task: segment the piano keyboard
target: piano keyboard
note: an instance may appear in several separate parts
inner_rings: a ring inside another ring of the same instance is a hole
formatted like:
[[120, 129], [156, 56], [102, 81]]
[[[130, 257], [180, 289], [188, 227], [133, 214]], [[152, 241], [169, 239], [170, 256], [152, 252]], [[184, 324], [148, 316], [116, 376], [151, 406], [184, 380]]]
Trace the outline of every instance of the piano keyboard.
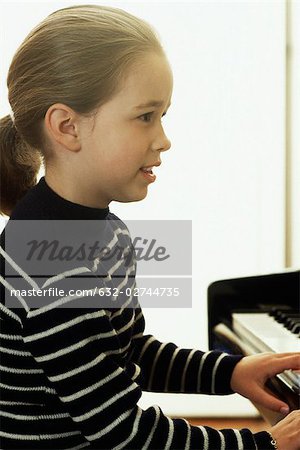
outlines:
[[[251, 347], [254, 353], [267, 352], [274, 352], [278, 353], [291, 352], [300, 352], [300, 346], [299, 332], [300, 328], [300, 314], [293, 311], [282, 311], [274, 313], [275, 317], [267, 313], [232, 313], [232, 325], [233, 331]], [[278, 376], [286, 383], [291, 383], [298, 392], [300, 388], [300, 373], [291, 371], [286, 371]]]

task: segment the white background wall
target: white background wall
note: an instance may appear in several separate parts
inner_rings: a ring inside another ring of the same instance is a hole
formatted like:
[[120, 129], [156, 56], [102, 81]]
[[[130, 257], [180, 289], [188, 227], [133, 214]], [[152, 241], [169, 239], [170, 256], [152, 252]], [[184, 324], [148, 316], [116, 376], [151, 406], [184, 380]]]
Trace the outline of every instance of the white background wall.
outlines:
[[[207, 349], [206, 290], [210, 282], [219, 279], [283, 270], [285, 259], [285, 1], [244, 1], [151, 2], [103, 1], [99, 3], [123, 8], [149, 21], [159, 32], [174, 72], [175, 85], [171, 108], [164, 119], [166, 130], [172, 142], [172, 149], [162, 155], [162, 166], [156, 170], [157, 180], [149, 189], [148, 197], [144, 201], [130, 204], [111, 204], [109, 208], [124, 220], [139, 219], [191, 219], [193, 224], [193, 308], [168, 310], [158, 309], [146, 309], [147, 330], [163, 341], [170, 340], [183, 347]], [[32, 28], [50, 12], [68, 5], [98, 2], [1, 2], [1, 33], [0, 115], [9, 113], [5, 80], [10, 61], [17, 47]], [[234, 397], [210, 398], [206, 396], [147, 394], [143, 400], [144, 404], [159, 403], [168, 414], [189, 415], [254, 414], [254, 408], [245, 400]]]
[[287, 34], [288, 52], [288, 69], [287, 73], [289, 85], [288, 93], [287, 112], [288, 125], [287, 130], [288, 169], [288, 185], [289, 189], [288, 208], [288, 240], [287, 264], [300, 267], [300, 171], [300, 130], [299, 126], [300, 120], [300, 23], [300, 0], [294, 0], [289, 3], [288, 13], [290, 26]]

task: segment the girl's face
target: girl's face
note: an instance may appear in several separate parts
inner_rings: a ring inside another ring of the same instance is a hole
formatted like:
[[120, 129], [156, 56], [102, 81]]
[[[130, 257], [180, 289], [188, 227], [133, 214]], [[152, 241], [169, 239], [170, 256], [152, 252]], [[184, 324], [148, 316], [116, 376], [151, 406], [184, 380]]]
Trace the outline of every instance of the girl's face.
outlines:
[[[105, 207], [113, 200], [124, 202], [138, 201], [146, 197], [149, 184], [155, 181], [156, 176], [151, 172], [151, 167], [161, 165], [161, 152], [168, 150], [171, 145], [165, 134], [161, 120], [170, 105], [172, 90], [172, 72], [164, 56], [153, 53], [149, 53], [133, 67], [129, 71], [119, 91], [110, 100], [100, 107], [96, 116], [94, 128], [87, 127], [81, 141], [81, 156], [77, 161], [77, 173], [81, 189], [84, 185], [89, 196], [89, 203], [99, 207]], [[148, 174], [145, 168], [150, 168]]]

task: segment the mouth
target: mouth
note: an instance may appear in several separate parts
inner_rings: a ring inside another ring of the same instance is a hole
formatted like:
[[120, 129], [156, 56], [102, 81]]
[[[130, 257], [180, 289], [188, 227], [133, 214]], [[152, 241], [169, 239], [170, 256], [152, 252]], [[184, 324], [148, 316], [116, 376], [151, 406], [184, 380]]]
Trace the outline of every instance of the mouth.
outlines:
[[[155, 166], [148, 166], [146, 167], [142, 167], [140, 170], [145, 178], [150, 182], [154, 182], [156, 178], [156, 176], [153, 172], [153, 167]], [[160, 165], [160, 163], [158, 164], [156, 164], [156, 166]]]

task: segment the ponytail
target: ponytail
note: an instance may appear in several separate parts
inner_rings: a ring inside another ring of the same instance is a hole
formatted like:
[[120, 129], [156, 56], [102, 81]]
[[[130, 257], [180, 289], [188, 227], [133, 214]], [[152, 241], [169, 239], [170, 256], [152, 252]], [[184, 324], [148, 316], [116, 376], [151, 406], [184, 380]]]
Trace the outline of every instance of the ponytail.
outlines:
[[22, 139], [13, 123], [11, 116], [8, 115], [0, 119], [0, 164], [1, 198], [0, 215], [9, 215], [18, 201], [32, 187], [36, 184], [38, 172], [42, 162], [42, 157], [38, 150], [31, 147]]

